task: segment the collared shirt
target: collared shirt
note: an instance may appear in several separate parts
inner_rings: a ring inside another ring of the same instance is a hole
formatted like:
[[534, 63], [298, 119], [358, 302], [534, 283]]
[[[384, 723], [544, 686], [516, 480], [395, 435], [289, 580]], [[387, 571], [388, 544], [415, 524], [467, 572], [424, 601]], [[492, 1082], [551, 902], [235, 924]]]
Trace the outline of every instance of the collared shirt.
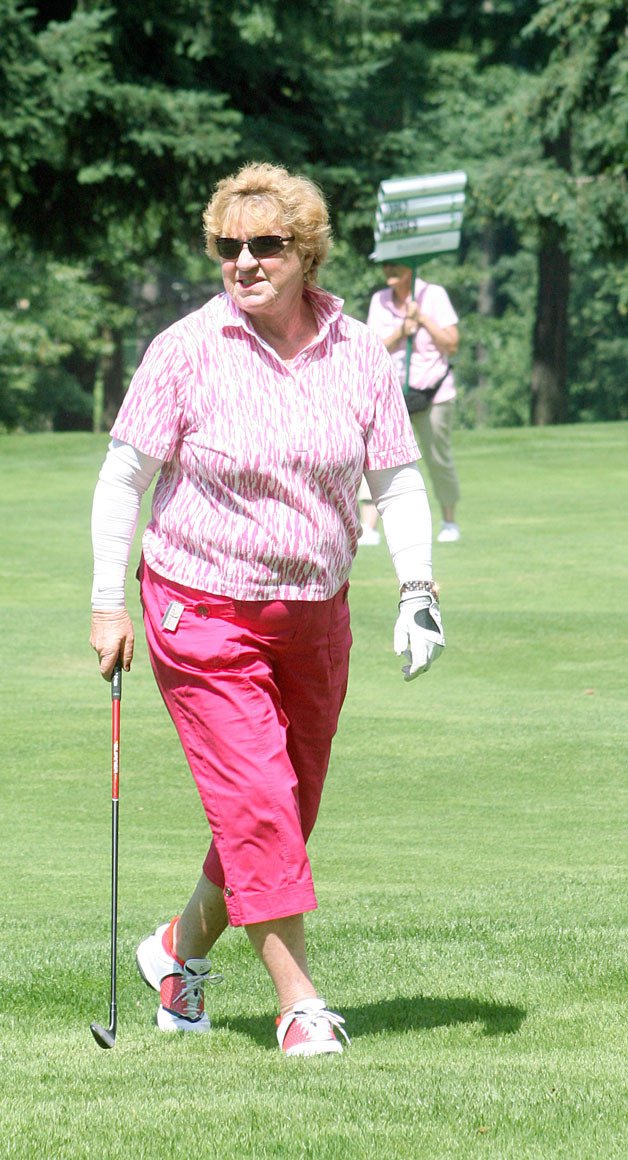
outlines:
[[165, 460], [155, 488], [151, 519], [142, 540], [148, 566], [167, 578], [193, 588], [241, 599], [329, 599], [347, 579], [358, 543], [358, 486], [364, 469], [382, 469], [416, 461], [419, 454], [395, 371], [385, 348], [363, 323], [342, 314], [342, 301], [321, 290], [305, 289], [318, 323], [317, 337], [289, 363], [282, 361], [225, 292], [155, 337], [134, 377], [110, 434], [147, 454]]
[[[421, 326], [413, 339], [408, 383], [410, 387], [421, 389], [434, 385], [447, 372], [448, 360], [438, 350], [426, 329]], [[458, 317], [444, 287], [415, 278], [414, 297], [420, 304], [421, 311], [441, 328], [457, 324]], [[392, 288], [387, 287], [372, 296], [366, 324], [384, 340], [399, 328], [400, 322], [405, 315], [405, 309], [395, 305]], [[405, 384], [406, 370], [406, 339], [391, 353], [401, 384]], [[456, 394], [453, 374], [450, 370], [434, 398], [434, 403], [441, 403], [454, 398]]]

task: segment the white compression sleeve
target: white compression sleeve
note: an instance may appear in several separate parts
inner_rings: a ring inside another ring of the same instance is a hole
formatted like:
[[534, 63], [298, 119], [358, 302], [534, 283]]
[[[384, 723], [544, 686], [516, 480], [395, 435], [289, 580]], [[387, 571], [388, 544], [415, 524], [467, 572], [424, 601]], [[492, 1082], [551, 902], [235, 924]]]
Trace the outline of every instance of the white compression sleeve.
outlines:
[[94, 561], [92, 608], [97, 611], [111, 611], [125, 608], [125, 583], [131, 546], [139, 517], [142, 496], [162, 464], [163, 460], [143, 454], [128, 444], [112, 440], [95, 488], [92, 512], [92, 538]]
[[371, 496], [381, 517], [388, 546], [400, 586], [408, 580], [432, 579], [432, 526], [431, 515], [423, 478], [417, 464], [409, 464], [394, 468], [366, 471], [365, 476], [371, 492]]

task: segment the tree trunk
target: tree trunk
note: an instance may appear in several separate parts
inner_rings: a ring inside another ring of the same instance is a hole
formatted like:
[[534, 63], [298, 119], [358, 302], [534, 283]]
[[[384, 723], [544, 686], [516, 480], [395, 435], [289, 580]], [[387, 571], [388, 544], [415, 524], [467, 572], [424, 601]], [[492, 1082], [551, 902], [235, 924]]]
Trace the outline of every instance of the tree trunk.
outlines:
[[124, 397], [127, 385], [124, 378], [124, 360], [123, 333], [117, 330], [110, 333], [112, 344], [112, 351], [103, 361], [102, 371], [103, 377], [103, 417], [106, 429], [111, 426]]
[[[480, 263], [482, 270], [482, 278], [478, 287], [477, 309], [479, 314], [486, 317], [496, 317], [496, 285], [494, 271], [498, 253], [496, 230], [489, 225], [483, 229], [480, 239]], [[488, 360], [486, 345], [480, 340], [476, 345], [475, 355], [478, 372], [477, 384], [475, 392], [476, 414], [476, 424], [482, 427], [486, 422], [487, 416], [486, 395], [489, 385], [489, 379], [486, 374], [486, 367]]]
[[[565, 422], [568, 414], [567, 383], [567, 350], [570, 279], [570, 262], [565, 229], [554, 220], [541, 217], [538, 259], [538, 286], [533, 340], [531, 384], [531, 425], [549, 425]], [[543, 144], [543, 155], [566, 173], [571, 173], [571, 128], [567, 123], [557, 136], [544, 139]]]
[[565, 422], [567, 418], [567, 341], [570, 264], [562, 230], [549, 220], [541, 224], [541, 235], [538, 259], [538, 289], [533, 340], [533, 354], [531, 384], [531, 424], [541, 426]]

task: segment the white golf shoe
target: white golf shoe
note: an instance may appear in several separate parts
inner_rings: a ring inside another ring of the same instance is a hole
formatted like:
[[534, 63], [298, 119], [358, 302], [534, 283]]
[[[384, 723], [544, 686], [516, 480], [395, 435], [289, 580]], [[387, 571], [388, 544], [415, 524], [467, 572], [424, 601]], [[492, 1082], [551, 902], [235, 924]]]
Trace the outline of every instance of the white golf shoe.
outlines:
[[351, 1041], [344, 1029], [344, 1020], [342, 1016], [328, 1010], [324, 998], [307, 998], [294, 1004], [293, 1008], [282, 1017], [277, 1019], [277, 1039], [282, 1052], [287, 1056], [309, 1056], [321, 1054], [340, 1054], [344, 1051], [342, 1044], [335, 1035], [334, 1028], [338, 1029], [348, 1045]]
[[380, 544], [381, 537], [379, 532], [365, 525], [361, 525], [362, 529], [361, 535], [358, 541], [358, 546], [376, 546]]
[[155, 1019], [161, 1031], [184, 1031], [202, 1033], [210, 1030], [210, 1021], [204, 1009], [204, 983], [215, 984], [222, 981], [223, 975], [211, 973], [211, 962], [203, 958], [189, 958], [183, 965], [164, 947], [164, 936], [176, 920], [159, 926], [154, 933], [142, 941], [136, 952], [136, 959], [139, 971], [145, 982], [160, 994], [160, 1005]]
[[460, 530], [456, 523], [449, 522], [443, 522], [440, 530], [437, 536], [437, 541], [441, 543], [456, 542], [460, 540], [461, 536]]

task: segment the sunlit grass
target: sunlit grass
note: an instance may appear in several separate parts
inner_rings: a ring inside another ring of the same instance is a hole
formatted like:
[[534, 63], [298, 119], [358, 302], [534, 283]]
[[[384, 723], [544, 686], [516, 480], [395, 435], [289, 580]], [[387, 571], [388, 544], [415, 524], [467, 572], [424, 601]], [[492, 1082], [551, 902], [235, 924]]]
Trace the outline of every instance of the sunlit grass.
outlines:
[[213, 1035], [189, 1039], [164, 1037], [153, 1026], [155, 999], [134, 970], [134, 948], [145, 932], [181, 907], [197, 876], [209, 839], [194, 787], [151, 676], [143, 642], [123, 690], [120, 855], [119, 1019], [115, 1050], [100, 1052], [89, 1033], [90, 1020], [107, 1021], [109, 949], [109, 697], [87, 644], [90, 573], [89, 513], [94, 482], [107, 440], [81, 435], [0, 438], [2, 689], [0, 977], [0, 1156], [54, 1160], [165, 1158], [341, 1158], [608, 1160], [624, 1157], [626, 1136], [625, 919], [625, 762], [628, 679], [626, 674], [628, 553], [625, 534], [628, 428], [620, 425], [458, 433], [455, 445], [463, 488], [461, 544], [434, 547], [449, 645], [430, 675], [405, 686], [390, 645], [396, 601], [394, 577], [385, 547], [361, 549], [351, 578], [354, 646], [350, 687], [311, 853], [321, 909], [308, 918], [311, 961], [319, 988], [346, 1019], [354, 1045], [342, 1058], [286, 1062], [275, 1048], [273, 992], [242, 931], [228, 931], [214, 958], [226, 982], [208, 993]]

